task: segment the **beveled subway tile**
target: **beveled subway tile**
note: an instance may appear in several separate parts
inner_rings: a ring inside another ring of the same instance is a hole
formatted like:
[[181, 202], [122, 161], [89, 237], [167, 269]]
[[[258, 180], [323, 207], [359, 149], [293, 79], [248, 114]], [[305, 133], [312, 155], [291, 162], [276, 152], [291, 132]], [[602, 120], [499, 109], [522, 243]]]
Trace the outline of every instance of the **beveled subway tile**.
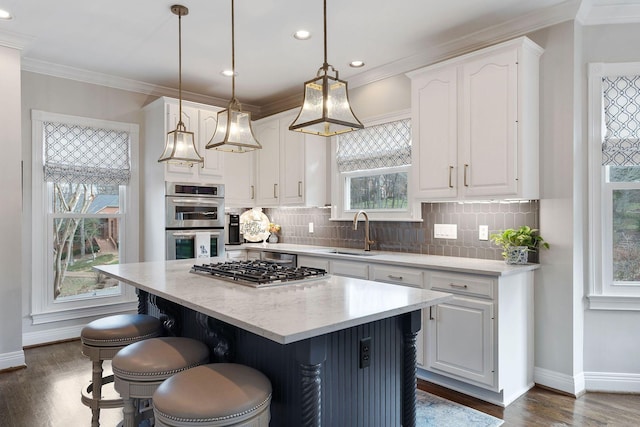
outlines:
[[[489, 241], [478, 241], [478, 225], [488, 225], [490, 234], [525, 224], [538, 229], [539, 204], [536, 200], [523, 203], [502, 203], [498, 202], [468, 203], [463, 204], [455, 202], [441, 203], [422, 203], [423, 222], [370, 222], [371, 236], [377, 243], [372, 247], [376, 250], [470, 257], [486, 259], [502, 259], [501, 250]], [[304, 208], [286, 209], [270, 208], [264, 212], [282, 227], [281, 236], [282, 242], [351, 248], [360, 248], [363, 244], [364, 232], [361, 227], [357, 230], [353, 230], [351, 221], [330, 221], [330, 209], [314, 208]], [[433, 226], [437, 223], [452, 223], [458, 225], [458, 240], [433, 239]], [[308, 222], [314, 222], [314, 233], [308, 233]], [[514, 206], [518, 206], [515, 211], [510, 210]]]

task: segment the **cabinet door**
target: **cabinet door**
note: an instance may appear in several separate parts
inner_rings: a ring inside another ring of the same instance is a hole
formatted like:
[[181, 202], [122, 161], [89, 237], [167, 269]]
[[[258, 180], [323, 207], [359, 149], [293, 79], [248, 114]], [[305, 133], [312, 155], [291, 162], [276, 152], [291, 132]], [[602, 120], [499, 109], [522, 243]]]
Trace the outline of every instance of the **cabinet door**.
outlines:
[[[166, 163], [166, 179], [170, 181], [178, 181], [183, 180], [192, 182], [197, 180], [197, 167], [192, 165]], [[188, 132], [194, 132], [194, 140], [199, 153], [202, 157], [202, 152], [198, 146], [199, 129], [199, 112], [197, 108], [190, 107], [182, 105], [182, 120]], [[172, 103], [167, 105], [166, 113], [167, 117], [165, 122], [167, 127], [166, 133], [176, 129], [178, 121], [179, 107], [177, 103]]]
[[426, 326], [427, 339], [425, 348], [426, 358], [426, 368], [435, 372], [452, 374], [456, 376], [468, 379], [479, 385], [494, 389], [496, 382], [494, 351], [494, 326], [493, 318], [494, 306], [493, 302], [460, 297], [456, 297], [448, 302], [434, 306], [424, 312], [423, 322]]
[[430, 71], [412, 80], [412, 133], [413, 137], [412, 160], [413, 164], [412, 171], [416, 198], [453, 198], [457, 196], [457, 116], [457, 69], [454, 65], [444, 68]]
[[262, 146], [262, 150], [257, 150], [256, 161], [257, 165], [256, 188], [257, 191], [256, 204], [260, 206], [274, 206], [279, 204], [279, 198], [280, 190], [279, 185], [280, 163], [280, 154], [279, 150], [280, 136], [279, 120], [266, 120], [255, 126], [256, 137]]
[[305, 135], [300, 132], [293, 132], [288, 129], [290, 123], [295, 119], [295, 114], [290, 117], [284, 117], [280, 119], [280, 136], [281, 140], [280, 147], [280, 174], [281, 196], [280, 200], [281, 204], [289, 205], [304, 204], [305, 152]]
[[199, 168], [198, 172], [203, 182], [220, 182], [224, 172], [223, 165], [223, 161], [224, 157], [223, 152], [217, 150], [205, 148], [215, 131], [217, 123], [217, 111], [200, 109], [199, 114], [199, 125], [198, 152], [204, 159], [204, 165]]
[[245, 153], [231, 153], [227, 152], [223, 153], [224, 161], [225, 206], [230, 207], [253, 207], [255, 204], [255, 184], [254, 180], [255, 158], [255, 151]]
[[464, 197], [512, 195], [517, 194], [516, 168], [517, 164], [517, 110], [518, 88], [517, 49], [485, 56], [462, 63], [462, 114], [460, 150], [460, 167], [459, 178]]

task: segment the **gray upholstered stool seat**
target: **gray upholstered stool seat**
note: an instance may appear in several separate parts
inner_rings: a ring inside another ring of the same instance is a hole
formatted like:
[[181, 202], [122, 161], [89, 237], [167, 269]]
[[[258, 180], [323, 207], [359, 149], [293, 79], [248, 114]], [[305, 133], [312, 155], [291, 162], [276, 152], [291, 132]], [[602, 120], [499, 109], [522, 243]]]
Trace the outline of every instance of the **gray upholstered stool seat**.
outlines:
[[216, 363], [193, 368], [174, 375], [161, 384], [153, 395], [155, 423], [156, 427], [215, 427], [223, 426], [246, 427], [268, 427], [270, 419], [271, 384], [267, 377], [257, 370], [244, 365], [224, 363]]
[[81, 330], [82, 353], [91, 359], [93, 365], [92, 382], [88, 388], [82, 390], [82, 402], [92, 410], [92, 427], [99, 427], [100, 408], [115, 408], [124, 406], [122, 399], [102, 399], [102, 385], [113, 381], [113, 376], [103, 377], [103, 361], [112, 359], [119, 350], [132, 343], [146, 339], [163, 335], [164, 330], [161, 321], [151, 316], [138, 314], [126, 314], [105, 317], [89, 323]]
[[120, 394], [124, 402], [124, 427], [133, 427], [139, 425], [143, 418], [149, 418], [142, 415], [142, 399], [151, 399], [158, 386], [169, 377], [179, 372], [209, 362], [209, 349], [205, 344], [194, 339], [179, 337], [154, 338], [134, 343], [123, 348], [113, 357], [112, 366], [115, 378], [114, 383], [115, 388]]

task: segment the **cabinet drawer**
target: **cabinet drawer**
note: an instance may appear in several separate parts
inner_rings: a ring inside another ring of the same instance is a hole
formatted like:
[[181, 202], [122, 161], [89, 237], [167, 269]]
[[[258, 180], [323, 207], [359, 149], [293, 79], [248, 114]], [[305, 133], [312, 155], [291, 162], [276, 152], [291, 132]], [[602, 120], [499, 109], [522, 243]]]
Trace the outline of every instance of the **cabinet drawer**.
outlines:
[[368, 279], [368, 264], [359, 262], [343, 261], [331, 260], [330, 267], [331, 265], [331, 273], [340, 276], [344, 276], [348, 277], [364, 279]]
[[370, 279], [377, 281], [408, 286], [422, 288], [423, 286], [423, 271], [418, 269], [407, 268], [378, 265], [370, 265]]
[[323, 269], [329, 273], [329, 260], [324, 258], [318, 257], [312, 257], [308, 256], [298, 255], [297, 260], [297, 266], [302, 267], [307, 267]]
[[494, 299], [495, 295], [494, 287], [495, 279], [489, 278], [482, 276], [449, 273], [431, 272], [428, 275], [428, 280], [429, 288], [433, 290], [439, 290], [451, 293], [484, 297]]

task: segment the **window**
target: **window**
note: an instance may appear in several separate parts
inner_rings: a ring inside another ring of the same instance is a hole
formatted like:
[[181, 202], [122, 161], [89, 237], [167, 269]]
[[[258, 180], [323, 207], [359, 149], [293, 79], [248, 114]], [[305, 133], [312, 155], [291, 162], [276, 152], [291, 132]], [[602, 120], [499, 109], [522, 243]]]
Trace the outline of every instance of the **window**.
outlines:
[[334, 187], [339, 195], [331, 219], [353, 219], [353, 214], [360, 210], [366, 210], [372, 219], [411, 219], [409, 191], [409, 179], [411, 163], [411, 121], [405, 114], [383, 119], [373, 123], [368, 123], [364, 129], [339, 135], [335, 138], [334, 179]]
[[103, 314], [131, 308], [134, 295], [130, 288], [96, 273], [92, 266], [137, 260], [138, 245], [137, 220], [136, 190], [138, 178], [132, 166], [137, 160], [138, 126], [134, 125], [33, 111], [33, 242], [32, 295], [34, 324], [77, 317], [89, 314]]
[[589, 78], [590, 109], [589, 114], [590, 128], [590, 154], [591, 216], [590, 220], [593, 246], [591, 250], [591, 280], [589, 300], [591, 308], [616, 309], [640, 309], [640, 216], [640, 64], [591, 64]]

